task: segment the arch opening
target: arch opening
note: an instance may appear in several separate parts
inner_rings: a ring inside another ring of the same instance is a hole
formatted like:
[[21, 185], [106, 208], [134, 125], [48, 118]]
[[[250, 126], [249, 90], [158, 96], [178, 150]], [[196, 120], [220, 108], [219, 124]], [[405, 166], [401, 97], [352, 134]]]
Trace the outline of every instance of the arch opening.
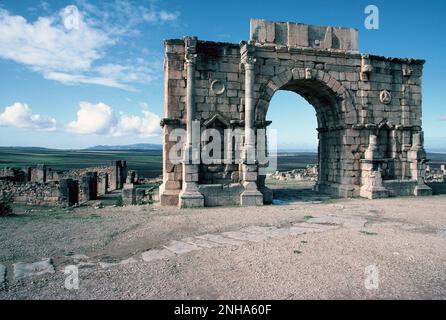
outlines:
[[[279, 172], [266, 178], [264, 188], [271, 184], [271, 180], [294, 180], [294, 189], [303, 189], [302, 194], [294, 193], [299, 198], [313, 200], [325, 194], [336, 196], [343, 196], [346, 190], [352, 195], [359, 186], [359, 178], [345, 170], [345, 164], [359, 166], [359, 159], [355, 159], [355, 155], [344, 151], [347, 141], [345, 141], [345, 131], [350, 127], [345, 117], [346, 101], [347, 97], [336, 92], [323, 81], [311, 77], [311, 79], [292, 79], [279, 87], [273, 92], [264, 95], [264, 102], [260, 102], [261, 107], [257, 111], [257, 118], [275, 122], [267, 115], [272, 112], [270, 106], [277, 107], [273, 99], [283, 91], [294, 93], [304, 99], [307, 105], [298, 107], [312, 107], [313, 113], [316, 117], [316, 125], [313, 130], [307, 130], [304, 135], [316, 135], [318, 144], [314, 147], [313, 163], [308, 163], [303, 167], [301, 160], [312, 161], [308, 154], [296, 153], [293, 158], [287, 158], [279, 151]], [[293, 115], [288, 115], [289, 107], [283, 109], [285, 117], [295, 118], [301, 121], [312, 122], [308, 118], [302, 119], [299, 114]], [[277, 134], [280, 145], [280, 123]], [[281, 192], [273, 192], [274, 196], [281, 195]], [[287, 182], [287, 192], [292, 183]], [[272, 189], [281, 189], [276, 184]], [[292, 170], [293, 160], [296, 164]], [[289, 163], [283, 165], [284, 161]], [[296, 103], [292, 103], [294, 108]]]

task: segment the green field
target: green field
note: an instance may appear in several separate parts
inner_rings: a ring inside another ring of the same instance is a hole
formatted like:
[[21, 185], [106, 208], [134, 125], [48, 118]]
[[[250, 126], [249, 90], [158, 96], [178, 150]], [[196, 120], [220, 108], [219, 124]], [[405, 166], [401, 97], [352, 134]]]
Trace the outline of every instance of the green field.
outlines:
[[[162, 154], [161, 150], [123, 150], [109, 151], [75, 150], [57, 150], [38, 148], [12, 147], [0, 147], [0, 168], [5, 167], [24, 167], [33, 166], [40, 163], [44, 163], [49, 167], [58, 170], [62, 170], [95, 166], [102, 165], [108, 165], [110, 161], [122, 159], [126, 160], [128, 169], [136, 170], [144, 177], [156, 177], [162, 174]], [[304, 168], [309, 164], [317, 164], [317, 153], [307, 152], [287, 152], [278, 154], [278, 170], [282, 171], [286, 171], [298, 168]], [[429, 154], [428, 157], [432, 163], [446, 162], [446, 154]]]
[[76, 150], [57, 150], [37, 148], [0, 147], [0, 167], [24, 167], [33, 166], [42, 162], [52, 169], [61, 170], [80, 168], [102, 165], [107, 165], [113, 160], [126, 160], [128, 169], [137, 170], [144, 177], [156, 177], [162, 174], [162, 153], [158, 150], [140, 150], [106, 151]]

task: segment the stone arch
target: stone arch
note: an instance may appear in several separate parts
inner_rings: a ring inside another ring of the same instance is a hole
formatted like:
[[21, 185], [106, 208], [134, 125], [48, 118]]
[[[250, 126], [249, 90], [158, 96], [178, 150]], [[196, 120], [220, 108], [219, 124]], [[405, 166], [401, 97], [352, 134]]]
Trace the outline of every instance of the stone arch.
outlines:
[[[323, 128], [350, 127], [358, 123], [358, 116], [353, 97], [345, 87], [336, 79], [328, 73], [323, 71], [310, 68], [295, 68], [285, 71], [273, 77], [260, 88], [261, 94], [255, 109], [256, 116], [256, 120], [265, 122], [269, 104], [274, 94], [279, 90], [287, 90], [295, 92], [299, 94], [307, 100], [316, 109], [319, 127]], [[326, 110], [323, 110], [324, 106]]]

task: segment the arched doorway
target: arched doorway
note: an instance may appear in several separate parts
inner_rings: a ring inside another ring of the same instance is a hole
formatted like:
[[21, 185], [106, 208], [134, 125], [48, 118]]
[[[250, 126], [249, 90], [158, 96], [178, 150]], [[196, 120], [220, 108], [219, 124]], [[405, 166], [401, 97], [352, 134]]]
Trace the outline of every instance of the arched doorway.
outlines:
[[256, 120], [262, 122], [266, 122], [269, 106], [272, 98], [277, 91], [284, 90], [293, 92], [303, 97], [315, 110], [317, 122], [318, 142], [318, 177], [315, 187], [316, 191], [336, 196], [355, 196], [359, 194], [360, 178], [354, 170], [360, 167], [360, 156], [359, 151], [351, 148], [353, 142], [348, 140], [352, 136], [351, 131], [347, 136], [346, 131], [351, 129], [357, 121], [357, 115], [352, 100], [344, 86], [329, 74], [320, 70], [308, 68], [294, 68], [286, 71], [273, 78], [263, 86], [263, 93], [256, 107]]
[[318, 201], [330, 198], [314, 190], [318, 174], [318, 142], [317, 121], [315, 109], [301, 96], [295, 92], [284, 90], [279, 90], [272, 97], [268, 110], [267, 119], [272, 122], [267, 129], [269, 134], [268, 153], [271, 156], [277, 153], [276, 165], [270, 168], [265, 180], [265, 186], [273, 192], [273, 203], [278, 204], [305, 201]]

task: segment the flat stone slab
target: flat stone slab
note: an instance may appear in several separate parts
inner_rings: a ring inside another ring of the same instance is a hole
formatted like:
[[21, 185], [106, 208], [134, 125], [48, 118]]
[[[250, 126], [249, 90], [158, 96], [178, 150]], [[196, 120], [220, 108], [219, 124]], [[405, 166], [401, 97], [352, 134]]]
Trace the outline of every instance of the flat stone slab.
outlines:
[[224, 237], [220, 235], [210, 234], [204, 234], [206, 235], [198, 236], [195, 238], [202, 239], [217, 243], [219, 244], [228, 245], [240, 246], [244, 244], [244, 242], [242, 241]]
[[340, 228], [340, 226], [338, 225], [332, 225], [320, 224], [304, 222], [300, 222], [302, 223], [298, 223], [294, 224], [293, 228], [304, 228], [305, 232], [308, 233], [312, 233], [323, 232]]
[[136, 258], [131, 257], [127, 259], [125, 259], [119, 262], [120, 265], [124, 265], [136, 263], [139, 261], [135, 259]]
[[363, 228], [367, 220], [358, 218], [350, 218], [335, 216], [320, 216], [322, 217], [317, 217], [309, 219], [308, 221], [309, 223], [322, 224], [337, 224], [341, 225], [345, 227], [362, 228]]
[[168, 243], [169, 244], [162, 246], [166, 249], [172, 251], [172, 252], [180, 255], [181, 254], [185, 254], [193, 251], [202, 249], [199, 246], [187, 243], [180, 241], [173, 240]]
[[250, 226], [241, 229], [238, 231], [244, 232], [256, 234], [266, 234], [271, 231], [277, 229], [277, 227], [271, 226], [266, 227], [262, 226]]
[[215, 243], [217, 242], [212, 242], [204, 239], [198, 238], [194, 238], [191, 237], [187, 238], [181, 239], [182, 242], [186, 242], [186, 243], [194, 245], [205, 248], [210, 248], [221, 247], [221, 244]]
[[300, 234], [304, 234], [305, 232], [302, 228], [290, 227], [286, 228], [279, 228], [271, 230], [269, 230], [266, 234], [268, 237], [273, 238], [282, 238], [290, 236], [295, 236]]
[[268, 236], [264, 234], [257, 234], [244, 232], [238, 231], [228, 231], [230, 232], [226, 232], [222, 233], [222, 237], [223, 236], [234, 239], [244, 241], [258, 242], [263, 241], [268, 239]]
[[106, 269], [117, 266], [118, 265], [120, 264], [116, 263], [112, 263], [104, 262], [99, 262], [99, 265], [102, 269]]
[[75, 262], [77, 262], [89, 260], [89, 257], [83, 254], [74, 254], [76, 255], [67, 256], [70, 258]]
[[0, 264], [0, 288], [5, 283], [6, 277], [6, 267], [4, 265]]
[[49, 273], [55, 273], [55, 269], [50, 258], [44, 260], [32, 263], [26, 263], [20, 262], [13, 264], [14, 274], [14, 280], [20, 280], [28, 277], [37, 276]]
[[146, 262], [155, 261], [153, 260], [169, 259], [175, 257], [174, 253], [166, 249], [154, 249], [141, 253], [141, 258]]

